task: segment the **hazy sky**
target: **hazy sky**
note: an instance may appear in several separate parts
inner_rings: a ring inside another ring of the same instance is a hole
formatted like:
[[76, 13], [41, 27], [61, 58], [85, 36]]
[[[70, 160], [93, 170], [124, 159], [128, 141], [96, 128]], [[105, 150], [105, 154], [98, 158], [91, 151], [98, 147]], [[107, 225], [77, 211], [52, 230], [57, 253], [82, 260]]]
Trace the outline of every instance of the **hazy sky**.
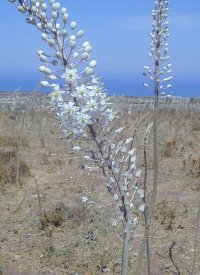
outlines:
[[[150, 65], [152, 60], [148, 57], [149, 49], [149, 34], [151, 30], [151, 11], [154, 6], [154, 0], [68, 0], [61, 0], [60, 3], [67, 8], [70, 16], [70, 20], [75, 20], [78, 24], [78, 28], [85, 30], [85, 40], [89, 40], [93, 47], [93, 56], [98, 62], [97, 70], [109, 92], [111, 93], [133, 95], [151, 95], [151, 91], [143, 89], [143, 83], [145, 80], [142, 75], [144, 65]], [[37, 51], [46, 48], [45, 42], [41, 40], [39, 31], [32, 26], [25, 23], [25, 17], [7, 0], [1, 2], [1, 14], [0, 18], [1, 34], [0, 53], [1, 57], [0, 68], [0, 90], [12, 90], [16, 89], [20, 86], [22, 90], [33, 90], [36, 85], [40, 80], [40, 74], [37, 69], [41, 62], [37, 59]], [[186, 96], [200, 96], [200, 0], [170, 0], [170, 7], [169, 25], [170, 33], [169, 45], [170, 53], [170, 61], [173, 65], [173, 89], [171, 89], [171, 94]]]

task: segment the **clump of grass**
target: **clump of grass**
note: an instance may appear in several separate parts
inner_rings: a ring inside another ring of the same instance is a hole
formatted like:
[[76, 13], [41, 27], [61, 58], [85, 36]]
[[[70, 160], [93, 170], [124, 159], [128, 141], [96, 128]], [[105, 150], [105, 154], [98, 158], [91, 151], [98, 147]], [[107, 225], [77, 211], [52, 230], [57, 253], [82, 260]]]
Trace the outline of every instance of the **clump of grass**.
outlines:
[[183, 161], [184, 168], [187, 174], [188, 175], [189, 175], [195, 178], [199, 178], [200, 176], [200, 153], [193, 153], [189, 155], [188, 159]]
[[[69, 222], [73, 222], [73, 226], [75, 226], [79, 225], [84, 221], [86, 217], [86, 213], [84, 205], [80, 202], [75, 200], [73, 204], [66, 206], [62, 203], [58, 203], [50, 210], [43, 212], [43, 213], [40, 218], [41, 228], [44, 229], [49, 226], [52, 225], [56, 227], [57, 227], [61, 226], [64, 221]], [[92, 214], [91, 217], [93, 216]]]
[[7, 149], [1, 148], [0, 151], [0, 183], [2, 187], [3, 187], [8, 184], [13, 184], [16, 182], [16, 178], [17, 172], [18, 170], [19, 178], [19, 183], [23, 183], [25, 178], [31, 174], [30, 171], [29, 167], [26, 163], [25, 161], [20, 158], [19, 163], [19, 167], [17, 161], [18, 157], [17, 150], [15, 149]]
[[181, 204], [181, 202], [180, 201], [176, 201], [164, 199], [164, 200], [159, 201], [157, 204], [157, 209], [155, 215], [155, 219], [162, 225], [163, 225], [165, 230], [171, 230], [175, 228], [183, 229], [185, 227], [184, 222], [185, 218], [187, 217], [188, 209], [186, 204]]
[[164, 156], [168, 157], [172, 157], [174, 156], [176, 151], [177, 151], [177, 146], [176, 141], [174, 138], [171, 140], [166, 142], [163, 153], [164, 155]]
[[12, 147], [17, 148], [19, 145], [19, 140], [21, 144], [20, 145], [24, 147], [28, 147], [29, 145], [28, 141], [24, 138], [23, 137], [21, 141], [20, 138], [16, 137], [8, 136], [0, 136], [0, 147]]
[[16, 139], [10, 136], [0, 136], [0, 147], [16, 147], [17, 145]]
[[164, 226], [166, 230], [170, 230], [173, 229], [173, 226], [175, 222], [176, 216], [176, 208], [173, 202], [165, 200], [163, 200], [157, 203], [157, 214], [156, 212], [155, 217], [159, 222], [160, 224], [164, 225]]
[[48, 211], [45, 211], [40, 217], [40, 222], [41, 228], [42, 230], [46, 228], [47, 226], [52, 225], [56, 227], [60, 226], [63, 222], [64, 220], [64, 216], [63, 211], [64, 213], [65, 205], [62, 203], [58, 203], [54, 208]]

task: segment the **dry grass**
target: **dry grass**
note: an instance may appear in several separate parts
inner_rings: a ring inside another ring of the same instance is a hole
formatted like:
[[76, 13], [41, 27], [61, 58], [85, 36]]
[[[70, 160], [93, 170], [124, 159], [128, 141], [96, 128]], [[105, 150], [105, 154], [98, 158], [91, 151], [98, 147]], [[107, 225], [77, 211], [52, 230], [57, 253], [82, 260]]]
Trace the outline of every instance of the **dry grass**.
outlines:
[[29, 176], [30, 174], [30, 170], [26, 162], [21, 159], [19, 161], [19, 168], [18, 165], [18, 161], [17, 163], [18, 155], [16, 149], [8, 149], [0, 148], [0, 183], [2, 188], [3, 188], [8, 184], [14, 184], [16, 181], [17, 170], [19, 169], [19, 173], [20, 183], [24, 182], [25, 177]]
[[[115, 217], [116, 212], [105, 186], [107, 182], [95, 165], [92, 172], [80, 168], [84, 162], [80, 153], [71, 154], [70, 145], [64, 140], [53, 115], [42, 109], [36, 98], [32, 98], [24, 108], [25, 118], [19, 107], [15, 113], [15, 120], [10, 118], [10, 109], [6, 107], [1, 109], [0, 124], [0, 155], [1, 183], [6, 187], [0, 194], [1, 223], [0, 228], [0, 256], [3, 261], [2, 268], [3, 274], [18, 274], [22, 272], [40, 274], [79, 274], [92, 275], [105, 273], [111, 275], [120, 274], [121, 250], [121, 242], [111, 226], [111, 219]], [[198, 102], [188, 102], [182, 106], [174, 104], [163, 105], [159, 115], [160, 139], [160, 178], [158, 203], [153, 226], [151, 230], [152, 259], [154, 275], [167, 274], [172, 274], [173, 268], [168, 253], [170, 245], [176, 240], [175, 254], [177, 251], [176, 262], [180, 269], [182, 274], [189, 274], [191, 270], [193, 241], [196, 223], [196, 211], [198, 203], [199, 191], [191, 188], [193, 182], [199, 180], [199, 147], [200, 139]], [[143, 99], [129, 98], [123, 102], [120, 98], [120, 105], [122, 117], [117, 123], [117, 127], [128, 126], [125, 135], [131, 132], [138, 117], [143, 115], [146, 111], [146, 105], [151, 110], [151, 102]], [[135, 143], [138, 153], [138, 166], [143, 170], [142, 143], [144, 131], [151, 121], [153, 116], [150, 112], [138, 130]], [[143, 231], [143, 216], [131, 246], [130, 275], [134, 268]], [[153, 169], [152, 160], [152, 137], [148, 150], [148, 189], [152, 188]], [[20, 151], [20, 180], [26, 179], [23, 185], [7, 184], [16, 182], [16, 160]], [[31, 173], [37, 180], [41, 200], [42, 212], [42, 217], [38, 210], [38, 191], [32, 178], [27, 177]], [[87, 209], [81, 202], [81, 196], [88, 196], [91, 206]], [[200, 269], [200, 252], [198, 249], [197, 260], [197, 270]], [[145, 265], [141, 275], [146, 274]], [[120, 226], [117, 230], [120, 236]], [[86, 141], [82, 141], [86, 146]]]

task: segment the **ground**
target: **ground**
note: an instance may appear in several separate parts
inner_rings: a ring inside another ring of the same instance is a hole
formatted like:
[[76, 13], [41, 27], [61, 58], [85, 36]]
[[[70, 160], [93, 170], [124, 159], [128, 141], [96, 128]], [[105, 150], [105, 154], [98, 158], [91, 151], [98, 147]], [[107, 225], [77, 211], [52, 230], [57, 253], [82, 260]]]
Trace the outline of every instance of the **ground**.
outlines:
[[[38, 94], [21, 95], [2, 94], [0, 100], [1, 107], [0, 126], [0, 170], [1, 174], [0, 205], [0, 268], [1, 274], [14, 274], [18, 275], [27, 274], [83, 274], [87, 275], [100, 274], [120, 274], [121, 251], [120, 228], [117, 228], [118, 233], [114, 231], [111, 222], [115, 216], [116, 210], [106, 188], [106, 180], [97, 166], [85, 162], [83, 157], [86, 153], [74, 152], [70, 143], [65, 140], [54, 115], [49, 113], [43, 106], [46, 97]], [[182, 275], [191, 273], [194, 251], [194, 241], [197, 224], [197, 215], [200, 193], [200, 152], [199, 148], [200, 138], [200, 104], [198, 100], [193, 99], [186, 101], [179, 99], [175, 101], [167, 102], [163, 98], [159, 115], [159, 156], [160, 162], [159, 191], [154, 219], [150, 234], [152, 269], [153, 275], [166, 274], [178, 274], [177, 267]], [[121, 117], [118, 126], [125, 126], [130, 134], [137, 118], [145, 113], [149, 112], [138, 131], [135, 144], [138, 152], [138, 167], [144, 170], [142, 154], [142, 142], [145, 130], [152, 119], [151, 100], [138, 98], [114, 98], [115, 104], [120, 111]], [[130, 261], [130, 274], [134, 274], [138, 251], [143, 234], [144, 223], [142, 215], [134, 237], [131, 242]], [[152, 134], [151, 136], [148, 152], [148, 176], [147, 180], [149, 197], [152, 186], [153, 176]], [[200, 274], [200, 246], [198, 237], [197, 241], [195, 274]], [[87, 206], [80, 199], [86, 195], [89, 201]], [[142, 274], [146, 274], [146, 263], [144, 259]], [[83, 139], [80, 144], [89, 145]], [[174, 263], [170, 258], [170, 250]]]

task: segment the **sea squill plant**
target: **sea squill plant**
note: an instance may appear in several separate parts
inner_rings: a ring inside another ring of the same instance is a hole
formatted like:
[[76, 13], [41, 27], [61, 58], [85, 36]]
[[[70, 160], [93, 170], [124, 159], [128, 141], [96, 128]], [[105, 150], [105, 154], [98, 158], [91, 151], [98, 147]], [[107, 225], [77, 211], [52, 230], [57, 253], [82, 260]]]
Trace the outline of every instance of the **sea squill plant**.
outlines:
[[[67, 10], [54, 0], [47, 1], [43, 0], [38, 1], [34, 0], [8, 0], [16, 5], [19, 11], [26, 16], [27, 23], [34, 25], [41, 33], [41, 37], [49, 46], [53, 50], [53, 54], [46, 53], [42, 50], [38, 51], [38, 55], [43, 64], [39, 69], [43, 76], [40, 85], [51, 88], [50, 98], [52, 110], [56, 112], [58, 116], [60, 124], [67, 139], [76, 143], [77, 138], [83, 137], [92, 139], [93, 143], [89, 149], [91, 155], [85, 156], [85, 160], [94, 162], [99, 166], [107, 180], [107, 189], [116, 205], [118, 213], [118, 219], [112, 221], [113, 227], [122, 222], [123, 226], [122, 238], [123, 242], [122, 260], [121, 275], [127, 275], [128, 271], [130, 240], [134, 234], [137, 223], [139, 213], [144, 211], [145, 206], [143, 200], [144, 192], [140, 184], [141, 171], [137, 170], [136, 165], [136, 150], [134, 146], [134, 137], [120, 139], [120, 135], [126, 128], [120, 128], [113, 131], [114, 121], [118, 115], [111, 107], [108, 97], [105, 92], [103, 85], [95, 73], [96, 60], [90, 60], [92, 48], [88, 41], [82, 43], [81, 39], [85, 33], [82, 29], [77, 30], [77, 22], [69, 20], [69, 15]], [[81, 150], [80, 146], [73, 145], [73, 149], [77, 151]]]
[[[168, 51], [168, 39], [169, 35], [168, 22], [168, 12], [169, 0], [155, 0], [155, 7], [152, 11], [152, 26], [153, 28], [150, 34], [151, 41], [150, 42], [150, 51], [149, 55], [152, 60], [153, 64], [151, 67], [147, 66], [144, 66], [144, 76], [147, 77], [149, 83], [145, 83], [144, 86], [153, 90], [154, 94], [154, 109], [153, 122], [154, 144], [154, 181], [153, 186], [152, 195], [148, 209], [148, 217], [146, 217], [146, 222], [145, 231], [140, 251], [136, 270], [136, 274], [139, 275], [141, 269], [143, 258], [144, 252], [147, 244], [147, 254], [148, 270], [148, 274], [154, 274], [151, 272], [150, 255], [150, 248], [148, 239], [150, 227], [154, 212], [157, 197], [159, 177], [159, 169], [158, 146], [158, 131], [159, 133], [158, 124], [159, 98], [159, 95], [164, 95], [165, 91], [171, 87], [170, 82], [172, 78], [171, 74], [172, 72], [171, 67], [172, 65], [168, 63], [169, 58]], [[146, 206], [145, 213], [147, 213], [147, 204]]]

